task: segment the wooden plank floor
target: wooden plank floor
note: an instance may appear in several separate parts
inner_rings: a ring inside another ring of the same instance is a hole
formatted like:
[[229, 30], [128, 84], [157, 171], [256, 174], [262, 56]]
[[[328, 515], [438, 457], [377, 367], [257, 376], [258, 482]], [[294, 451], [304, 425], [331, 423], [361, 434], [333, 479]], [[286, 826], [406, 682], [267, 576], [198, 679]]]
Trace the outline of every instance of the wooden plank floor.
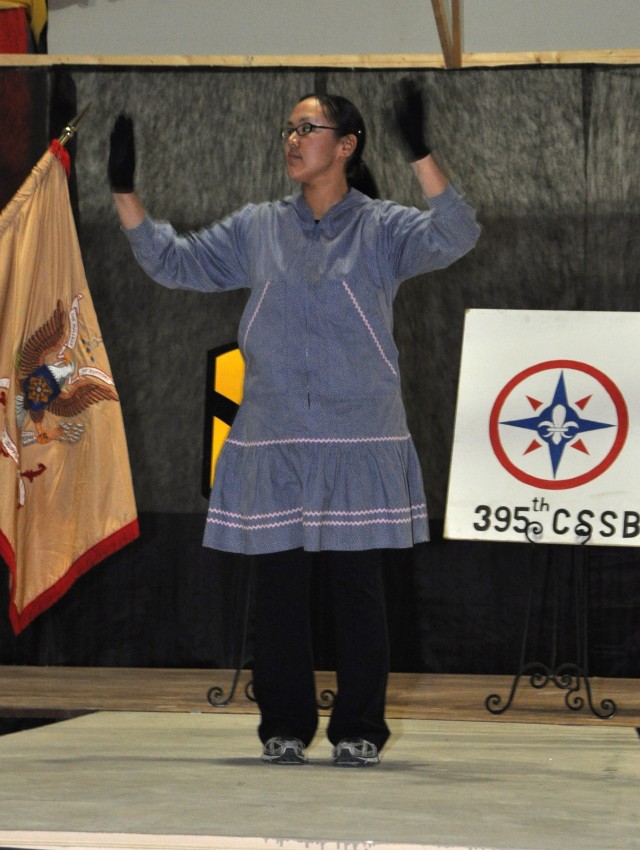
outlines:
[[[233, 701], [228, 705], [217, 709], [208, 702], [207, 695], [211, 686], [219, 686], [227, 697], [233, 680], [233, 670], [50, 667], [38, 666], [0, 666], [0, 717], [66, 718], [98, 711], [131, 711], [257, 714], [256, 705], [245, 696], [245, 687], [251, 679], [251, 671], [243, 671]], [[513, 682], [512, 676], [447, 675], [392, 673], [389, 681], [387, 714], [391, 718], [563, 724], [610, 724], [640, 728], [640, 681], [636, 679], [593, 678], [589, 680], [595, 710], [600, 712], [602, 700], [613, 699], [618, 707], [613, 717], [603, 720], [590, 709], [584, 682], [577, 695], [583, 697], [584, 705], [579, 711], [570, 710], [565, 703], [567, 692], [550, 683], [544, 688], [533, 688], [528, 679], [521, 678], [512, 705], [501, 715], [491, 714], [484, 705], [486, 697], [497, 692], [505, 705]], [[317, 672], [318, 692], [335, 686], [334, 673]]]

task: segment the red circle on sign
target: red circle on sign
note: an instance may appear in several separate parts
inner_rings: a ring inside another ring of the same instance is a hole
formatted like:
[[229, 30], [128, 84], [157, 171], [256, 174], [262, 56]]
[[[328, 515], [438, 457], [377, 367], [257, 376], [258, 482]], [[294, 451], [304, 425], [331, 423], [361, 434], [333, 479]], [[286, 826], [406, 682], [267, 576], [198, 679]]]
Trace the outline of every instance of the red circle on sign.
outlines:
[[[571, 360], [553, 360], [537, 364], [522, 371], [509, 381], [497, 396], [490, 415], [489, 431], [491, 444], [495, 454], [502, 466], [513, 476], [524, 483], [537, 487], [554, 490], [567, 489], [583, 485], [595, 479], [610, 467], [618, 456], [626, 440], [628, 432], [628, 413], [625, 401], [620, 391], [609, 377], [597, 369], [587, 364]], [[600, 383], [608, 394], [615, 407], [618, 421], [617, 435], [606, 457], [588, 472], [565, 480], [544, 479], [535, 477], [518, 468], [509, 458], [502, 445], [499, 434], [499, 423], [500, 413], [507, 398], [516, 386], [530, 376], [545, 370], [561, 368], [572, 369], [586, 373]]]

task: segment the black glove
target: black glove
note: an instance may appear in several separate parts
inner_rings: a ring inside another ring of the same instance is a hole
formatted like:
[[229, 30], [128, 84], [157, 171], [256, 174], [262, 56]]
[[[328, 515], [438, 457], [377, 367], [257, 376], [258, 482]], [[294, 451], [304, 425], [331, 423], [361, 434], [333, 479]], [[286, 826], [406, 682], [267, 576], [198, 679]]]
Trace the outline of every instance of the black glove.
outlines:
[[110, 147], [108, 165], [108, 177], [112, 192], [119, 193], [133, 193], [134, 189], [135, 157], [135, 144], [132, 118], [119, 114], [110, 136]]
[[409, 162], [414, 162], [427, 156], [431, 152], [426, 142], [424, 134], [426, 105], [422, 93], [412, 79], [403, 79], [400, 84], [398, 95], [394, 107], [397, 129], [406, 149], [406, 156]]

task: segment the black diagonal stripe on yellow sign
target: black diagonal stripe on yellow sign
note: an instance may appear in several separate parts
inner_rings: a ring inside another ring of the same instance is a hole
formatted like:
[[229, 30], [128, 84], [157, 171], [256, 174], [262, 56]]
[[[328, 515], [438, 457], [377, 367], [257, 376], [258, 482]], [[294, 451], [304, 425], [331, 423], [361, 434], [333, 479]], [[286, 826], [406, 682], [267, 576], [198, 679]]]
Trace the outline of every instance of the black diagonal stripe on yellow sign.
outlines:
[[206, 389], [202, 489], [203, 495], [208, 498], [213, 484], [216, 462], [230, 429], [242, 399], [244, 372], [244, 361], [236, 342], [207, 351], [207, 378]]

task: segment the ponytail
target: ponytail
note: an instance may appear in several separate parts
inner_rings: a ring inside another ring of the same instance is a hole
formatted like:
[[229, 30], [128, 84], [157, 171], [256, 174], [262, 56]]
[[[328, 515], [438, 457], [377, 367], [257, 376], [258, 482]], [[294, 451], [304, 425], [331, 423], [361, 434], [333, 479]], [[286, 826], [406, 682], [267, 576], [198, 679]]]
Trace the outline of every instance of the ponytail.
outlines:
[[354, 167], [348, 166], [346, 175], [348, 185], [371, 198], [375, 199], [379, 198], [379, 191], [374, 176], [364, 161], [360, 160]]

